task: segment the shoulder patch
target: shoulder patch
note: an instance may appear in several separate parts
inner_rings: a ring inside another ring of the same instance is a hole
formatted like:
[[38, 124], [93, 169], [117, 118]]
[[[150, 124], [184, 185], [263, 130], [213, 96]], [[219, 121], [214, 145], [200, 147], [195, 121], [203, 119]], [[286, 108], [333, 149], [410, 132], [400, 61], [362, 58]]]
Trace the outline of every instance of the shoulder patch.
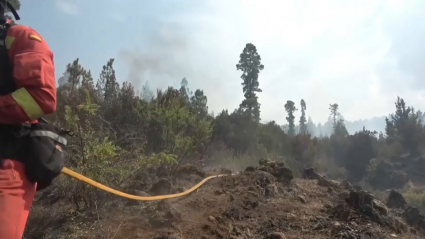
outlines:
[[43, 41], [40, 39], [42, 38], [34, 34], [30, 34], [29, 37], [30, 39], [39, 41], [39, 42]]

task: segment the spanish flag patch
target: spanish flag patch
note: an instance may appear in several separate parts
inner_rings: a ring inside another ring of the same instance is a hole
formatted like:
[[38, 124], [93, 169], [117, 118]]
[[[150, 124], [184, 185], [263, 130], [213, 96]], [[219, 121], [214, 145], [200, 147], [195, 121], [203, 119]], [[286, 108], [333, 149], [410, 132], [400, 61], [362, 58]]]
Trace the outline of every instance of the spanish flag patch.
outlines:
[[41, 38], [39, 36], [32, 34], [30, 34], [29, 37], [31, 39], [36, 40], [40, 42], [41, 42]]

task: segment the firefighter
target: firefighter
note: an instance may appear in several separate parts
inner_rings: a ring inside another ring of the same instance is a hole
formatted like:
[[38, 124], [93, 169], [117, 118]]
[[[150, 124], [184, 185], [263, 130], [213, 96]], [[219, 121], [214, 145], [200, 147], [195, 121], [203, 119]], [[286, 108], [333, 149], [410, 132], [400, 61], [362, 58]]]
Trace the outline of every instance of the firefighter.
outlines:
[[[0, 28], [4, 29], [4, 51], [6, 56], [3, 60], [0, 55], [0, 103], [0, 125], [19, 125], [25, 123], [37, 124], [37, 119], [44, 115], [53, 113], [56, 109], [56, 90], [54, 68], [53, 54], [45, 40], [34, 30], [28, 26], [18, 25], [11, 26], [4, 15], [6, 7], [12, 11], [17, 19], [19, 18], [6, 0], [0, 0]], [[37, 183], [29, 181], [26, 175], [24, 163], [13, 158], [2, 158], [0, 160], [0, 239], [18, 239], [22, 238], [28, 216], [36, 191]], [[15, 82], [15, 87], [2, 87], [2, 81], [6, 81], [9, 76]], [[8, 69], [9, 73], [3, 70]]]

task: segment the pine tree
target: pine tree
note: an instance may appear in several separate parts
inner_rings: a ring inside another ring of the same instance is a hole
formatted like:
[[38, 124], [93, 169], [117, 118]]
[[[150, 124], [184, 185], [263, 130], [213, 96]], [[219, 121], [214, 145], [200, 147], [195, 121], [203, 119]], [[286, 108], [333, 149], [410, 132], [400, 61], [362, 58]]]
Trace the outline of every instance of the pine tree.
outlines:
[[191, 97], [192, 97], [193, 93], [194, 92], [191, 92], [188, 86], [188, 82], [186, 78], [184, 77], [181, 82], [180, 85], [180, 92], [186, 101], [189, 102]]
[[96, 86], [97, 88], [98, 93], [98, 97], [102, 100], [103, 100], [103, 106], [105, 106], [112, 107], [117, 101], [118, 96], [120, 89], [120, 87], [117, 81], [114, 68], [113, 67], [114, 60], [112, 57], [107, 63], [107, 64], [102, 67], [102, 70]]
[[403, 146], [405, 150], [409, 150], [411, 153], [415, 154], [419, 153], [421, 146], [423, 143], [423, 133], [422, 133], [424, 129], [420, 118], [423, 114], [420, 112], [415, 112], [415, 109], [412, 107], [408, 107], [403, 99], [397, 96], [397, 101], [395, 102], [396, 110], [394, 114], [391, 114], [390, 119], [386, 118], [386, 126], [387, 142], [391, 143], [395, 141], [399, 141]]
[[333, 122], [333, 128], [335, 128], [337, 123], [338, 109], [338, 104], [334, 103], [336, 104], [330, 104], [330, 108], [329, 108], [331, 112], [331, 114], [330, 114], [332, 118]]
[[83, 74], [81, 84], [83, 88], [90, 90], [94, 89], [94, 87], [93, 78], [90, 70], [88, 71], [86, 71], [84, 75]]
[[307, 131], [310, 135], [314, 136], [318, 136], [317, 133], [316, 127], [317, 129], [317, 127], [312, 120], [311, 117], [308, 117], [307, 126]]
[[306, 118], [305, 114], [306, 108], [306, 104], [304, 100], [302, 98], [300, 105], [301, 103], [301, 115], [299, 123], [300, 123], [300, 133], [302, 134], [306, 134], [307, 132]]
[[74, 99], [74, 92], [75, 88], [79, 86], [80, 83], [82, 78], [86, 73], [86, 72], [83, 67], [79, 64], [79, 58], [75, 59], [72, 64], [70, 63], [68, 64], [66, 68], [66, 72], [68, 77], [68, 82], [71, 86], [71, 90], [69, 98], [72, 100]]
[[295, 103], [292, 101], [288, 100], [284, 107], [288, 115], [286, 118], [286, 119], [288, 123], [288, 134], [292, 136], [295, 135], [295, 124], [294, 122], [295, 118], [294, 113], [297, 109], [296, 110]]
[[194, 95], [191, 98], [191, 102], [192, 106], [195, 111], [199, 116], [203, 116], [207, 115], [208, 111], [207, 102], [207, 97], [205, 96], [203, 91], [198, 89], [199, 90], [196, 90]]
[[345, 126], [344, 120], [340, 113], [338, 111], [339, 107], [338, 104], [334, 103], [336, 104], [330, 104], [330, 108], [329, 108], [331, 112], [330, 115], [332, 118], [333, 134], [339, 136], [347, 136], [348, 134], [348, 132]]
[[264, 69], [264, 65], [261, 64], [261, 58], [257, 51], [256, 47], [252, 44], [248, 43], [240, 55], [240, 59], [239, 64], [236, 65], [237, 70], [241, 70], [243, 73], [241, 77], [243, 81], [243, 90], [245, 98], [240, 105], [239, 109], [255, 121], [258, 122], [260, 121], [260, 106], [256, 92], [263, 92], [259, 87], [258, 75], [260, 71]]

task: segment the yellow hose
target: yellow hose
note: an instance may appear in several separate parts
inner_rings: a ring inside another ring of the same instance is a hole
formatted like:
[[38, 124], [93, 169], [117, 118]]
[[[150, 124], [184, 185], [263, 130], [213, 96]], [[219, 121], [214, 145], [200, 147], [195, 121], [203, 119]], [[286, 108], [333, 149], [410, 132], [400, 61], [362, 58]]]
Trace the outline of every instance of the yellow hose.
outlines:
[[76, 179], [95, 187], [118, 196], [130, 199], [142, 201], [152, 201], [173, 198], [180, 197], [189, 194], [197, 189], [210, 179], [226, 176], [230, 175], [224, 174], [216, 175], [207, 177], [197, 184], [191, 188], [183, 192], [175, 194], [155, 196], [138, 196], [125, 193], [119, 191], [106, 186], [95, 181], [69, 169], [65, 167], [62, 169], [62, 173], [63, 173]]

